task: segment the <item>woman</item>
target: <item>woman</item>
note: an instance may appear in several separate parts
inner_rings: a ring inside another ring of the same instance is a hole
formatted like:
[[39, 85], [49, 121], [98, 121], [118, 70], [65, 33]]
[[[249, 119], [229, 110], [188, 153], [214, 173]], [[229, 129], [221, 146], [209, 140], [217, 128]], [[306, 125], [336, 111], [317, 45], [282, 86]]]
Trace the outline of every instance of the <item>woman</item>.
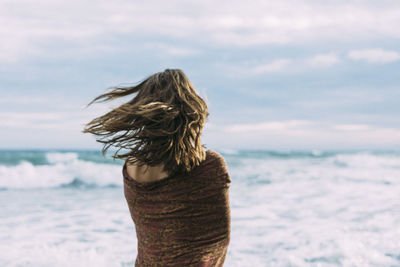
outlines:
[[[97, 140], [105, 145], [102, 150], [103, 155], [111, 145], [119, 148], [112, 158], [126, 159], [121, 171], [124, 181], [124, 192], [135, 227], [138, 243], [138, 250], [135, 266], [222, 266], [225, 260], [230, 239], [230, 211], [228, 191], [231, 181], [224, 158], [215, 150], [207, 150], [200, 140], [203, 127], [209, 114], [206, 103], [197, 93], [186, 75], [179, 69], [166, 69], [149, 77], [137, 85], [130, 87], [116, 87], [111, 91], [95, 98], [89, 105], [103, 98], [102, 102], [138, 93], [132, 100], [89, 122], [83, 131], [103, 137]], [[125, 154], [117, 154], [121, 149], [128, 149]]]

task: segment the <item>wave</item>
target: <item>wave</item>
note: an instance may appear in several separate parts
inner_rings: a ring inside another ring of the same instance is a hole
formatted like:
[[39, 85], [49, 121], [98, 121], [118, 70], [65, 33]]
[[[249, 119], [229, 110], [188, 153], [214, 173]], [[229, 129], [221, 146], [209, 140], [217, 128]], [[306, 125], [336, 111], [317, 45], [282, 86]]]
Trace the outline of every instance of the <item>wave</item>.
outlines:
[[229, 169], [236, 182], [257, 186], [264, 184], [272, 184], [299, 181], [322, 180], [335, 183], [342, 181], [349, 181], [359, 183], [384, 184], [400, 184], [400, 155], [396, 153], [385, 153], [367, 152], [334, 154], [329, 156], [323, 156], [275, 157], [266, 156], [241, 158], [226, 157]]
[[[269, 151], [250, 151], [226, 150], [221, 152], [225, 157], [233, 182], [242, 182], [257, 185], [263, 184], [265, 185], [301, 179], [320, 179], [335, 180], [346, 179], [359, 182], [366, 181], [392, 184], [399, 182], [400, 170], [400, 154], [396, 152], [375, 152], [371, 151], [353, 152], [329, 152], [316, 150], [312, 151], [289, 151], [285, 152]], [[98, 151], [60, 152], [22, 152], [4, 153], [0, 150], [0, 190], [15, 189], [58, 188], [86, 188], [109, 187], [120, 187], [123, 183], [122, 171], [123, 161], [104, 158]]]
[[222, 155], [231, 156], [245, 157], [250, 158], [267, 158], [265, 159], [272, 158], [284, 159], [299, 158], [322, 158], [331, 157], [336, 155], [340, 153], [346, 153], [344, 152], [339, 152], [327, 151], [317, 150], [295, 151], [290, 150], [286, 151], [279, 151], [257, 150], [227, 150], [225, 149], [220, 151]]
[[122, 178], [122, 165], [99, 163], [81, 160], [78, 157], [78, 153], [74, 153], [70, 152], [66, 153], [47, 152], [46, 157], [48, 164], [35, 165], [31, 162], [24, 160], [20, 161], [19, 164], [12, 166], [0, 165], [0, 188], [13, 189], [45, 188], [66, 187], [98, 187], [121, 186], [123, 181]]

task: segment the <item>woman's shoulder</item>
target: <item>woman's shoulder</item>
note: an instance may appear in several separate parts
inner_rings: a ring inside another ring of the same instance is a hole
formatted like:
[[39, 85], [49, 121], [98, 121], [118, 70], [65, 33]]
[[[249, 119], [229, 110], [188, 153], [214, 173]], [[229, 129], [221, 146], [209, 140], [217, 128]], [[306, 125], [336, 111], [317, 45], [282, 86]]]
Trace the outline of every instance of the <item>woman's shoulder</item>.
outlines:
[[226, 166], [226, 162], [223, 156], [218, 152], [214, 150], [210, 149], [206, 151], [207, 155], [207, 159], [212, 159], [210, 160], [215, 161], [224, 166]]
[[229, 182], [231, 182], [227, 164], [223, 156], [218, 152], [214, 150], [207, 150], [207, 158], [210, 165], [206, 168], [209, 169], [215, 169], [217, 173], [217, 175], [221, 177], [225, 177], [227, 179], [223, 179], [225, 184], [225, 182], [231, 183]]
[[207, 157], [210, 156], [211, 158], [218, 159], [223, 159], [223, 156], [218, 152], [212, 149], [208, 149], [207, 151], [206, 149]]

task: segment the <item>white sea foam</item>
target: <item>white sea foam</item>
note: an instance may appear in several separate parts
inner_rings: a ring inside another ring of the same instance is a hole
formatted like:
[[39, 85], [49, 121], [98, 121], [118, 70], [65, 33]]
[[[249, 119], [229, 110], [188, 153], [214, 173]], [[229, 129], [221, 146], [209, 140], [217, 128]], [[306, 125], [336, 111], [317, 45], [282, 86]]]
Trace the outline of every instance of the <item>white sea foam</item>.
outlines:
[[75, 183], [98, 186], [119, 185], [123, 184], [121, 166], [117, 165], [96, 163], [88, 161], [78, 160], [78, 155], [75, 153], [47, 153], [46, 155], [50, 164], [44, 165], [34, 165], [30, 162], [24, 161], [15, 166], [10, 166], [0, 165], [0, 188], [16, 189], [43, 188], [49, 188], [70, 185]]
[[[395, 211], [400, 209], [400, 160], [399, 156], [377, 155], [369, 153], [337, 154], [327, 158], [255, 159], [243, 159], [241, 163], [230, 168], [233, 178], [231, 189], [232, 219], [233, 217], [231, 246], [232, 256], [227, 258], [227, 266], [253, 266], [251, 262], [258, 266], [395, 266], [400, 265], [399, 243], [400, 231], [398, 224], [400, 213]], [[264, 263], [261, 256], [264, 255]]]
[[100, 188], [96, 190], [88, 190], [82, 191], [68, 188], [61, 190], [30, 190], [26, 191], [14, 190], [4, 191], [0, 196], [0, 203], [2, 203], [0, 231], [0, 266], [59, 266], [64, 267], [75, 266], [79, 267], [94, 266], [104, 267], [121, 266], [133, 266], [133, 255], [136, 249], [134, 228], [121, 188]]
[[[256, 185], [283, 182], [289, 180], [316, 180], [321, 179], [338, 181], [344, 179], [361, 182], [387, 183], [385, 184], [399, 183], [400, 167], [400, 157], [391, 155], [376, 155], [368, 153], [355, 153], [351, 154], [338, 154], [330, 157], [312, 158], [283, 158], [276, 157], [240, 158], [228, 167], [234, 171], [240, 182]], [[77, 153], [63, 153], [47, 152], [46, 157], [48, 164], [44, 165], [35, 165], [27, 161], [22, 161], [17, 165], [12, 166], [6, 165], [0, 165], [0, 188], [38, 188], [55, 187], [77, 183], [97, 186], [122, 185], [121, 165], [98, 163], [92, 161], [80, 160]], [[225, 156], [237, 156], [236, 152]]]
[[[249, 154], [226, 154], [226, 159], [231, 177], [230, 199], [232, 220], [231, 239], [225, 266], [240, 267], [271, 266], [400, 266], [400, 211], [400, 156], [395, 154], [375, 154], [371, 152], [345, 153], [326, 155], [322, 152], [313, 154], [265, 156], [261, 153]], [[34, 165], [26, 161], [14, 166], [0, 165], [0, 181], [3, 188], [25, 188], [30, 190], [7, 190], [0, 192], [0, 220], [0, 266], [133, 266], [136, 255], [137, 243], [135, 231], [121, 187], [101, 187], [110, 183], [120, 185], [122, 181], [121, 166], [82, 160], [81, 154], [53, 153], [46, 154], [48, 165]], [[72, 187], [49, 189], [73, 182], [77, 177], [86, 183], [100, 185], [94, 190], [77, 190]], [[39, 184], [42, 189], [36, 190]]]

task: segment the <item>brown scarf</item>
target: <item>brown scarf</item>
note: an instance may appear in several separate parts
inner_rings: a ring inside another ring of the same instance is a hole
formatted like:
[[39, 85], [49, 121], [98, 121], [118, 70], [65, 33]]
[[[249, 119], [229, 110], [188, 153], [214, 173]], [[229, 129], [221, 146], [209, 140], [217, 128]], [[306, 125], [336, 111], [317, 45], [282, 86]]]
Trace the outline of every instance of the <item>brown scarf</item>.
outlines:
[[173, 175], [161, 180], [148, 182], [138, 182], [128, 175], [126, 168], [126, 161], [123, 167], [124, 191], [131, 215], [135, 225], [138, 244], [138, 251], [135, 266], [223, 266], [229, 245], [231, 224], [228, 190], [231, 181], [224, 158], [218, 152], [207, 150], [205, 160], [187, 175]]

